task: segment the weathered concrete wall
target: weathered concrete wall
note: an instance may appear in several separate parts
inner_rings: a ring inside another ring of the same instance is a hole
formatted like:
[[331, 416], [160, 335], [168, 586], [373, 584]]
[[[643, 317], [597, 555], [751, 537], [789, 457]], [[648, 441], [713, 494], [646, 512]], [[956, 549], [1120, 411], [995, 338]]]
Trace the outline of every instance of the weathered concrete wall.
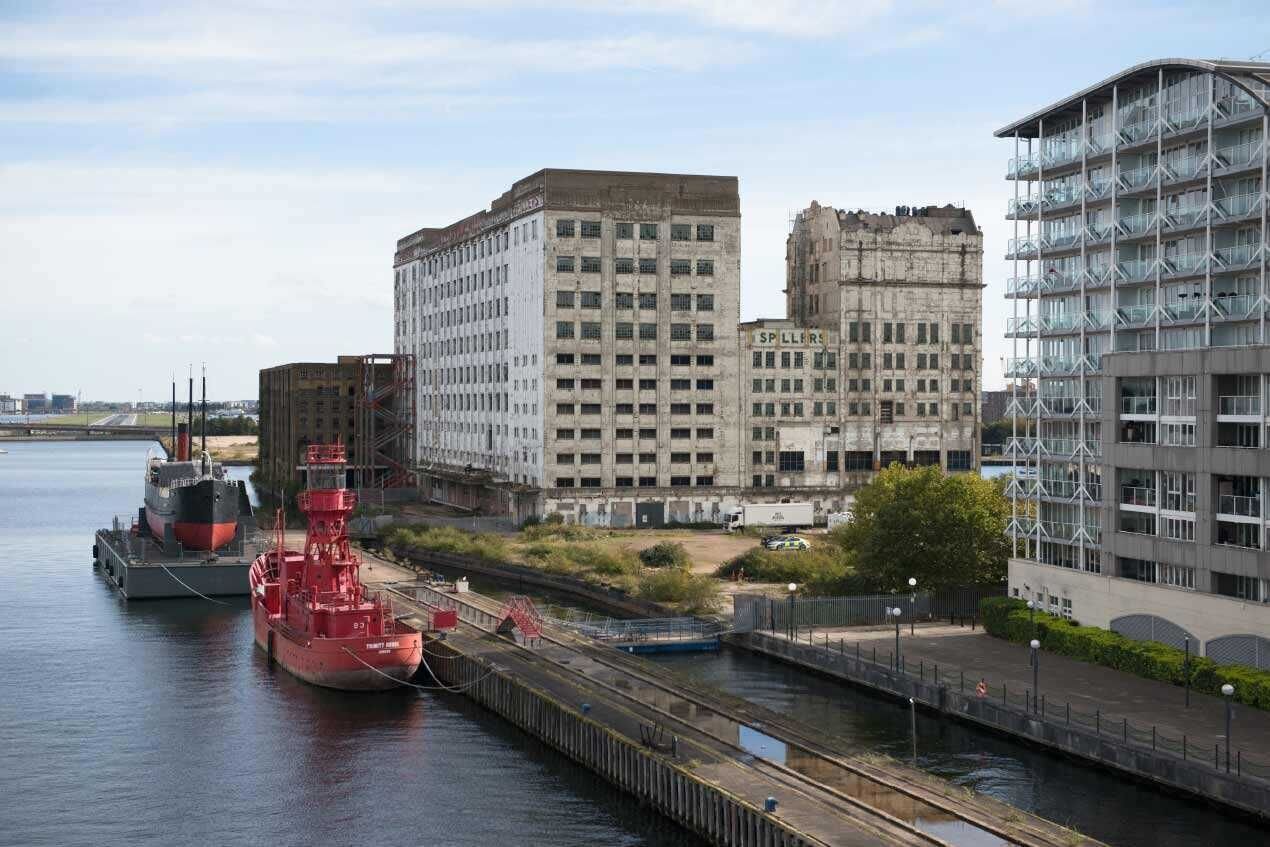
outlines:
[[513, 678], [466, 657], [447, 642], [431, 642], [432, 651], [446, 656], [428, 662], [434, 673], [448, 686], [463, 686], [463, 693], [576, 761], [615, 786], [634, 795], [674, 821], [715, 844], [736, 847], [794, 847], [816, 844], [750, 804], [693, 775], [687, 768], [659, 754], [636, 745], [607, 728]]
[[911, 698], [933, 711], [997, 731], [1149, 781], [1270, 819], [1270, 783], [1218, 771], [1208, 764], [1193, 760], [1187, 761], [1134, 745], [1124, 744], [1112, 736], [1092, 733], [1083, 727], [1040, 720], [1022, 710], [890, 671], [887, 667], [811, 645], [795, 643], [762, 633], [727, 635], [729, 643], [901, 699]]

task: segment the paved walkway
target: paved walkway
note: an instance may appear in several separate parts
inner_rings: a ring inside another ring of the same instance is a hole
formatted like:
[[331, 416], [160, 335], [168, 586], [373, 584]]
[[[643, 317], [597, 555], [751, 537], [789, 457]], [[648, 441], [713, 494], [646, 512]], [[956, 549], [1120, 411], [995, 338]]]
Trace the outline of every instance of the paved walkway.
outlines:
[[[1072, 709], [1088, 715], [1100, 709], [1109, 735], [1115, 733], [1125, 717], [1133, 728], [1148, 732], [1153, 724], [1161, 734], [1176, 739], [1185, 734], [1192, 745], [1209, 748], [1225, 740], [1225, 710], [1221, 699], [1191, 691], [1189, 709], [1185, 705], [1184, 688], [1042, 651], [1040, 659], [1039, 690], [1045, 697], [1051, 717], [1069, 701]], [[915, 673], [920, 662], [930, 674], [937, 663], [944, 679], [964, 671], [967, 692], [983, 677], [998, 698], [1003, 684], [1011, 691], [1011, 700], [1032, 689], [1033, 675], [1029, 660], [1030, 648], [963, 627], [940, 624], [918, 625], [912, 636], [908, 625], [901, 626], [901, 649], [908, 671]], [[1231, 745], [1265, 766], [1270, 766], [1270, 712], [1235, 703]], [[875, 645], [879, 662], [888, 662], [895, 646], [895, 627], [871, 628], [815, 628], [813, 639], [820, 644], [827, 635], [832, 645], [845, 638], [847, 652], [853, 652], [858, 641], [863, 658], [870, 658]], [[799, 640], [808, 638], [805, 629]]]

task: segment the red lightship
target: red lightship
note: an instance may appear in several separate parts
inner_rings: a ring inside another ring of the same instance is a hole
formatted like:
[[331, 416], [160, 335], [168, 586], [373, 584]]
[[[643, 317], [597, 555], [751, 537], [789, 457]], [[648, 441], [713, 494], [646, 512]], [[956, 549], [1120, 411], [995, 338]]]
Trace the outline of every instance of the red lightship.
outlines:
[[[307, 453], [308, 488], [297, 497], [298, 504], [309, 520], [304, 553], [285, 550], [280, 519], [276, 549], [259, 555], [250, 571], [255, 643], [286, 670], [312, 684], [344, 690], [375, 690], [391, 688], [413, 677], [422, 660], [423, 634], [397, 621], [390, 604], [378, 597], [368, 597], [359, 579], [360, 558], [348, 548], [347, 520], [356, 505], [356, 493], [343, 488], [346, 460], [343, 445], [309, 445]], [[435, 609], [431, 611], [431, 629], [451, 629], [458, 623], [454, 611]]]

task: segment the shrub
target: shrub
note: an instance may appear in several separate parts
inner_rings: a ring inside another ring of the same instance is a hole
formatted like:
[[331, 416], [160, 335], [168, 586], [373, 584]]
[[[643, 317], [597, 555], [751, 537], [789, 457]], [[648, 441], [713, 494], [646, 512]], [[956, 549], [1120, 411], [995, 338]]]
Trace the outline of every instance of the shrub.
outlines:
[[681, 568], [668, 568], [649, 572], [641, 577], [638, 584], [638, 595], [642, 598], [658, 602], [675, 604], [679, 610], [688, 613], [708, 613], [715, 609], [718, 599], [718, 584], [707, 575], [698, 575]]
[[406, 547], [463, 555], [475, 556], [496, 561], [506, 561], [509, 555], [506, 543], [501, 536], [490, 534], [475, 534], [451, 527], [414, 526], [393, 528], [386, 537], [386, 545], [395, 552]]
[[751, 581], [779, 583], [795, 582], [810, 588], [814, 584], [829, 584], [846, 577], [849, 570], [841, 553], [833, 548], [815, 548], [797, 551], [791, 550], [771, 551], [756, 547], [721, 565], [715, 572], [717, 577], [732, 578], [742, 569], [746, 579]]
[[[986, 631], [991, 635], [1019, 643], [1028, 643], [1034, 636], [1047, 651], [1112, 668], [1143, 677], [1182, 685], [1186, 682], [1187, 668], [1184, 651], [1158, 642], [1134, 640], [1108, 630], [1080, 625], [1043, 612], [1036, 614], [1033, 626], [1025, 602], [1016, 598], [994, 597], [980, 601], [980, 611]], [[1240, 666], [1220, 665], [1205, 657], [1191, 656], [1189, 666], [1191, 687], [1198, 691], [1219, 696], [1221, 685], [1229, 683], [1235, 686], [1235, 701], [1270, 711], [1270, 672]]]
[[575, 524], [564, 524], [559, 521], [548, 521], [523, 529], [521, 534], [524, 539], [532, 541], [547, 540], [580, 541], [597, 539], [606, 536], [606, 531]]
[[661, 542], [648, 547], [638, 553], [639, 559], [646, 567], [675, 567], [684, 568], [689, 567], [690, 561], [686, 550], [682, 544], [674, 542]]
[[584, 571], [606, 576], [632, 575], [640, 570], [637, 558], [629, 551], [608, 549], [593, 543], [566, 543], [558, 540], [548, 539], [524, 545], [520, 551], [524, 558], [550, 572], [568, 574]]

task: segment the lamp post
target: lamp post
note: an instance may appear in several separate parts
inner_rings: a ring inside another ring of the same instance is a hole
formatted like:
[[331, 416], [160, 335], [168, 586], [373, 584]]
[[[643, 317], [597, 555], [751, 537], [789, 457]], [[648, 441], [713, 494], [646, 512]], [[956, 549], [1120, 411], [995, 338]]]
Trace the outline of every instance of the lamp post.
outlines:
[[900, 642], [900, 618], [903, 612], [898, 606], [893, 608], [889, 607], [885, 609], [886, 616], [894, 619], [895, 629], [895, 666], [897, 671], [902, 667], [901, 663]]
[[915, 589], [917, 582], [916, 578], [910, 577], [907, 582], [910, 588], [910, 635], [915, 634]]
[[1234, 691], [1234, 686], [1228, 683], [1222, 685], [1220, 690], [1225, 699], [1226, 744], [1225, 759], [1226, 771], [1229, 773], [1231, 765], [1231, 733], [1232, 711], [1232, 702]]
[[1029, 611], [1029, 615], [1030, 627], [1033, 635], [1035, 635], [1035, 623], [1034, 619], [1035, 607], [1035, 602], [1030, 599], [1027, 602], [1027, 607]]
[[1190, 660], [1189, 637], [1184, 637], [1184, 674], [1185, 696], [1185, 706], [1189, 709], [1190, 672]]
[[1036, 639], [1030, 640], [1031, 660], [1033, 671], [1034, 682], [1033, 689], [1033, 711], [1036, 712], [1039, 702], [1039, 652], [1040, 642]]
[[788, 583], [789, 601], [789, 609], [787, 627], [787, 634], [792, 642], [794, 639], [794, 609], [795, 593], [797, 589], [797, 584], [793, 582]]

